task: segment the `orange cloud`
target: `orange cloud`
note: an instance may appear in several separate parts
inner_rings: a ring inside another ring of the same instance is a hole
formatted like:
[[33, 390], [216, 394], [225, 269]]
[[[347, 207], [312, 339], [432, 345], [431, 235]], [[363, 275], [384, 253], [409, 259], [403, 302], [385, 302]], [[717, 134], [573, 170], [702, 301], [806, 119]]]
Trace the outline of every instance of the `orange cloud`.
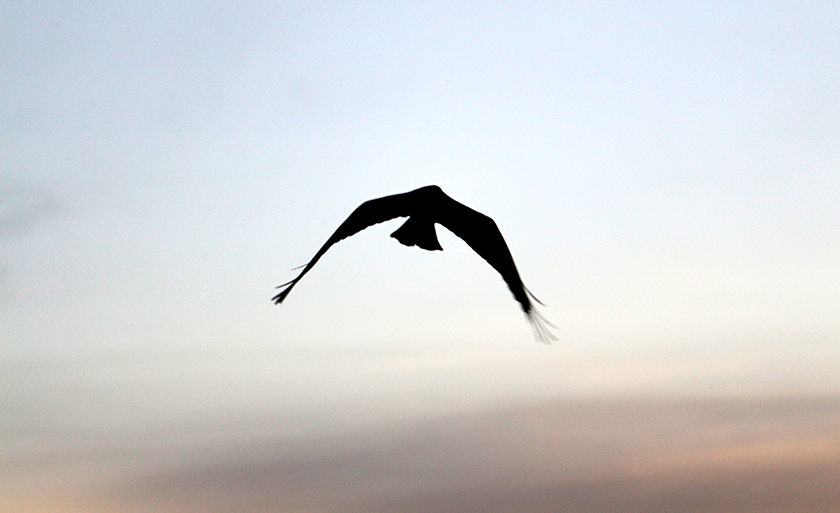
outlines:
[[[411, 513], [416, 512], [625, 512], [836, 512], [840, 496], [840, 399], [779, 398], [743, 400], [581, 400], [534, 403], [498, 410], [428, 419], [409, 425], [382, 427], [364, 432], [277, 439], [251, 439], [232, 444], [205, 445], [154, 456], [138, 469], [87, 482], [75, 498], [90, 511], [190, 511]], [[18, 480], [17, 496], [38, 496], [39, 480]], [[128, 451], [121, 458], [141, 457]], [[36, 507], [17, 511], [47, 511]]]

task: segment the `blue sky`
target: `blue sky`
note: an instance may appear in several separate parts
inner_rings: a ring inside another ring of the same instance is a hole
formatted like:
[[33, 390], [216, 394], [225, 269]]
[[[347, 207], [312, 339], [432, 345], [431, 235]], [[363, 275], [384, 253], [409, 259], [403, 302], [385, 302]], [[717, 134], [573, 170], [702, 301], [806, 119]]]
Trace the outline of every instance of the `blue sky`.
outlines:
[[[153, 434], [200, 430], [201, 422], [261, 412], [286, 419], [273, 428], [287, 434], [372, 425], [456, 411], [582, 396], [707, 397], [840, 393], [840, 172], [840, 12], [833, 2], [422, 3], [29, 2], [3, 5], [0, 62], [0, 363], [6, 412], [0, 422], [11, 455], [23, 462], [34, 444], [55, 458], [71, 447], [24, 435], [49, 426], [119, 440], [127, 427], [141, 422]], [[557, 326], [555, 345], [538, 345], [501, 278], [454, 236], [438, 227], [442, 254], [403, 247], [388, 237], [399, 222], [374, 227], [334, 247], [279, 307], [269, 302], [276, 285], [288, 281], [360, 202], [430, 184], [495, 219], [507, 240], [525, 284], [548, 306], [541, 311]], [[210, 444], [229, 435], [212, 432]]]

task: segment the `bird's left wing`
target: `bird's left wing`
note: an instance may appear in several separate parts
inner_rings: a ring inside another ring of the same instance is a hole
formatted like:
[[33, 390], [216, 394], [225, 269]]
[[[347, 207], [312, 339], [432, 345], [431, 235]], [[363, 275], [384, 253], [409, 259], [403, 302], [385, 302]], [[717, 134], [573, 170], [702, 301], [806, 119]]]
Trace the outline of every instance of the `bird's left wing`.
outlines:
[[361, 231], [370, 226], [396, 218], [409, 216], [415, 207], [415, 199], [411, 192], [383, 197], [367, 201], [354, 210], [352, 214], [345, 220], [308, 263], [304, 267], [302, 272], [293, 280], [277, 287], [284, 289], [272, 299], [276, 304], [280, 304], [299, 280], [307, 273], [332, 245]]

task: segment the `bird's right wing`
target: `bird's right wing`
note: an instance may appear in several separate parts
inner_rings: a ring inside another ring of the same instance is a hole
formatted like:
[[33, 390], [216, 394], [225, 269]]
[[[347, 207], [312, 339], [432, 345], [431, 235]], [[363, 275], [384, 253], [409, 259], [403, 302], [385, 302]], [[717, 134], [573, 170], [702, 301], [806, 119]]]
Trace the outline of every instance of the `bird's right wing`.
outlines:
[[280, 304], [299, 280], [307, 273], [332, 245], [361, 231], [370, 226], [396, 218], [409, 216], [413, 210], [415, 202], [414, 196], [410, 192], [383, 197], [367, 201], [354, 210], [352, 214], [345, 220], [308, 263], [304, 267], [302, 272], [294, 279], [276, 288], [284, 288], [272, 299], [276, 304]]
[[461, 239], [499, 273], [527, 317], [537, 339], [545, 343], [557, 339], [545, 325], [554, 326], [542, 316], [530, 300], [539, 301], [523, 284], [504, 238], [494, 221], [489, 217], [458, 202], [439, 190], [437, 194], [436, 208], [437, 212], [436, 222], [443, 225]]

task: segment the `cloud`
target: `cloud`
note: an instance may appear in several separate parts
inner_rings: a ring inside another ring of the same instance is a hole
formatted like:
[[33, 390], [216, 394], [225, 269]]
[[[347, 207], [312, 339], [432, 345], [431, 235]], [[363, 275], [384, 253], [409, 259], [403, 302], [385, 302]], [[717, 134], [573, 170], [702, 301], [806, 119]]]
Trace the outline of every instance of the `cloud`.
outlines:
[[406, 426], [336, 436], [254, 441], [223, 449], [209, 447], [199, 460], [139, 474], [109, 489], [108, 499], [128, 510], [280, 512], [284, 511], [377, 513], [468, 512], [671, 512], [729, 511], [736, 512], [836, 511], [840, 493], [840, 399], [777, 398], [748, 400], [615, 400], [546, 402], [474, 414], [453, 415]]
[[0, 237], [6, 237], [27, 231], [51, 214], [60, 210], [57, 199], [49, 192], [43, 189], [19, 184], [5, 184], [0, 186]]

